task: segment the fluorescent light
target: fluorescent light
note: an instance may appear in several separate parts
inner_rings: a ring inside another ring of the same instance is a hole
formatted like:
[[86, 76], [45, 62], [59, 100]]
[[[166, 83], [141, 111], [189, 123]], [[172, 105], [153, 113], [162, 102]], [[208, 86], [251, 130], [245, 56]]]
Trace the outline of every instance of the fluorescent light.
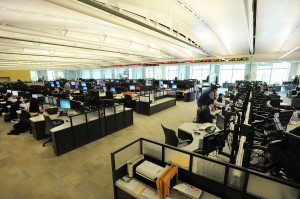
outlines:
[[278, 58], [279, 59], [281, 59], [285, 57], [291, 53], [295, 51], [300, 48], [300, 45], [295, 48], [289, 51], [285, 54]]

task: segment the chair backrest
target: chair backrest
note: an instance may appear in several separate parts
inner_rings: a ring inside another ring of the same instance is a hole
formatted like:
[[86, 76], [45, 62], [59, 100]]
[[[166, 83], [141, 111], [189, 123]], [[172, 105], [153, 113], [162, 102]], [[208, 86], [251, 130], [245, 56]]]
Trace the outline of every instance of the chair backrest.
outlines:
[[106, 91], [106, 99], [113, 99], [113, 93], [109, 91]]
[[169, 129], [165, 127], [161, 124], [162, 127], [165, 135], [165, 144], [171, 145], [172, 146], [177, 147], [179, 143], [179, 141], [174, 130], [170, 129]]
[[279, 112], [279, 120], [282, 126], [284, 127], [288, 125], [288, 123], [289, 123], [294, 111], [292, 110], [285, 110], [287, 111], [283, 111]]
[[125, 101], [124, 106], [128, 108], [133, 108], [132, 105], [132, 97], [129, 95], [124, 95], [124, 97]]
[[45, 124], [45, 133], [46, 135], [50, 135], [50, 129], [54, 127], [53, 123], [50, 118], [49, 116], [45, 115], [44, 114]]
[[29, 119], [31, 116], [29, 112], [25, 110], [21, 110], [20, 121], [20, 122], [22, 126], [22, 128], [24, 131], [30, 129], [31, 125], [30, 126], [30, 121]]

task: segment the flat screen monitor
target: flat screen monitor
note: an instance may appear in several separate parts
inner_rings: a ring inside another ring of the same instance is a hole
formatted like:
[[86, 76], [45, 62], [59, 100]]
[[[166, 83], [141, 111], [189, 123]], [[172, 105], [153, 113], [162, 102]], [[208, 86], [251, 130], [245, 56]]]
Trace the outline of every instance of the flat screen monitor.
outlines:
[[37, 99], [38, 98], [38, 94], [32, 94], [32, 98], [36, 98]]
[[11, 90], [7, 90], [7, 93], [11, 93], [13, 91]]
[[86, 82], [81, 82], [81, 87], [82, 87], [86, 86]]
[[87, 90], [87, 86], [82, 86], [82, 90]]
[[56, 81], [56, 87], [60, 88], [58, 87], [60, 87], [60, 82], [58, 81]]
[[162, 87], [163, 89], [167, 89], [168, 87], [168, 85], [167, 84], [163, 84]]
[[47, 86], [51, 83], [48, 81], [44, 81], [44, 85]]
[[99, 91], [100, 90], [100, 86], [95, 86], [95, 88], [94, 89]]
[[50, 87], [55, 87], [54, 82], [52, 80], [50, 83]]
[[58, 98], [53, 97], [52, 100], [53, 98], [53, 105], [57, 106], [58, 102]]
[[130, 85], [129, 88], [129, 90], [134, 91], [135, 90], [135, 86], [134, 85]]
[[53, 104], [53, 97], [48, 96], [50, 97], [48, 97], [49, 100], [49, 104]]
[[110, 91], [112, 92], [116, 92], [116, 88], [114, 87], [110, 87]]
[[104, 85], [103, 90], [105, 93], [107, 90], [107, 89]]
[[115, 80], [115, 83], [119, 83], [119, 80]]
[[159, 80], [159, 85], [162, 85], [163, 83], [163, 81], [161, 80]]
[[217, 149], [223, 148], [225, 145], [225, 135], [223, 130], [213, 133], [209, 134], [206, 134], [203, 138], [203, 142], [202, 149], [204, 153], [204, 154], [208, 155], [210, 153], [216, 150]]
[[135, 86], [135, 90], [138, 91], [142, 90], [141, 89], [141, 87], [139, 86]]
[[224, 116], [221, 114], [217, 114], [216, 125], [220, 130], [223, 130], [224, 129], [225, 121]]
[[72, 86], [75, 86], [75, 82], [73, 80], [71, 83]]
[[172, 89], [177, 89], [177, 84], [172, 84]]
[[12, 96], [18, 96], [18, 91], [12, 91]]
[[130, 83], [130, 80], [126, 80], [126, 83]]
[[60, 108], [63, 109], [70, 109], [71, 108], [70, 101], [71, 100], [64, 99], [62, 100], [60, 100]]
[[175, 82], [172, 80], [169, 82], [172, 84]]
[[49, 98], [47, 97], [45, 97], [45, 103], [49, 104]]

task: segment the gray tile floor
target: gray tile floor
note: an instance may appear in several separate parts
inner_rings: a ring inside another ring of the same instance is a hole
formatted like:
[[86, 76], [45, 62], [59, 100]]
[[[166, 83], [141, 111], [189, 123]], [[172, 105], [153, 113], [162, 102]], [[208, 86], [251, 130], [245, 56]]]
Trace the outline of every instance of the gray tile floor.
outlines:
[[134, 113], [134, 125], [101, 139], [95, 141], [61, 156], [55, 156], [51, 143], [47, 147], [42, 147], [42, 143], [47, 139], [38, 141], [33, 138], [32, 134], [24, 133], [17, 136], [7, 134], [12, 128], [12, 124], [4, 122], [2, 116], [0, 120], [0, 198], [10, 199], [23, 198], [37, 199], [40, 198], [75, 198], [95, 198], [108, 199], [113, 198], [110, 152], [115, 150], [140, 137], [144, 137], [159, 142], [164, 142], [164, 136], [160, 124], [162, 123], [167, 127], [177, 130], [178, 126], [185, 122], [192, 122], [196, 112], [196, 102], [182, 102], [178, 101], [176, 106], [150, 116], [146, 116]]

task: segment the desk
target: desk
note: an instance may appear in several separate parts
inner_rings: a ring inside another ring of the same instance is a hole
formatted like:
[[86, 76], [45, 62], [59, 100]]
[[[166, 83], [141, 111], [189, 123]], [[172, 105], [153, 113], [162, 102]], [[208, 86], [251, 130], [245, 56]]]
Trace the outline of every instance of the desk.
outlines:
[[162, 98], [151, 103], [149, 102], [141, 101], [137, 101], [136, 104], [136, 112], [140, 114], [149, 115], [151, 115], [161, 111], [170, 107], [176, 105], [176, 99], [171, 97], [164, 97], [166, 98]]
[[[192, 152], [198, 149], [201, 149], [202, 147], [203, 141], [203, 137], [208, 133], [204, 130], [200, 130], [202, 131], [198, 130], [204, 128], [211, 126], [215, 126], [215, 124], [209, 123], [205, 123], [201, 124], [197, 123], [184, 123], [178, 127], [178, 136], [179, 138], [184, 140], [189, 139], [193, 142], [188, 145], [181, 148], [181, 149], [186, 150]], [[196, 134], [194, 133], [195, 131], [200, 132], [200, 134]]]
[[[38, 116], [32, 117], [28, 120], [30, 120], [31, 127], [31, 131], [33, 135], [34, 138], [38, 140], [48, 137], [49, 136], [45, 134], [45, 122], [43, 114], [39, 114]], [[64, 122], [69, 119], [69, 118], [65, 116], [61, 117], [58, 118], [59, 114], [58, 112], [57, 114], [49, 115], [50, 119], [53, 120], [60, 120]]]

